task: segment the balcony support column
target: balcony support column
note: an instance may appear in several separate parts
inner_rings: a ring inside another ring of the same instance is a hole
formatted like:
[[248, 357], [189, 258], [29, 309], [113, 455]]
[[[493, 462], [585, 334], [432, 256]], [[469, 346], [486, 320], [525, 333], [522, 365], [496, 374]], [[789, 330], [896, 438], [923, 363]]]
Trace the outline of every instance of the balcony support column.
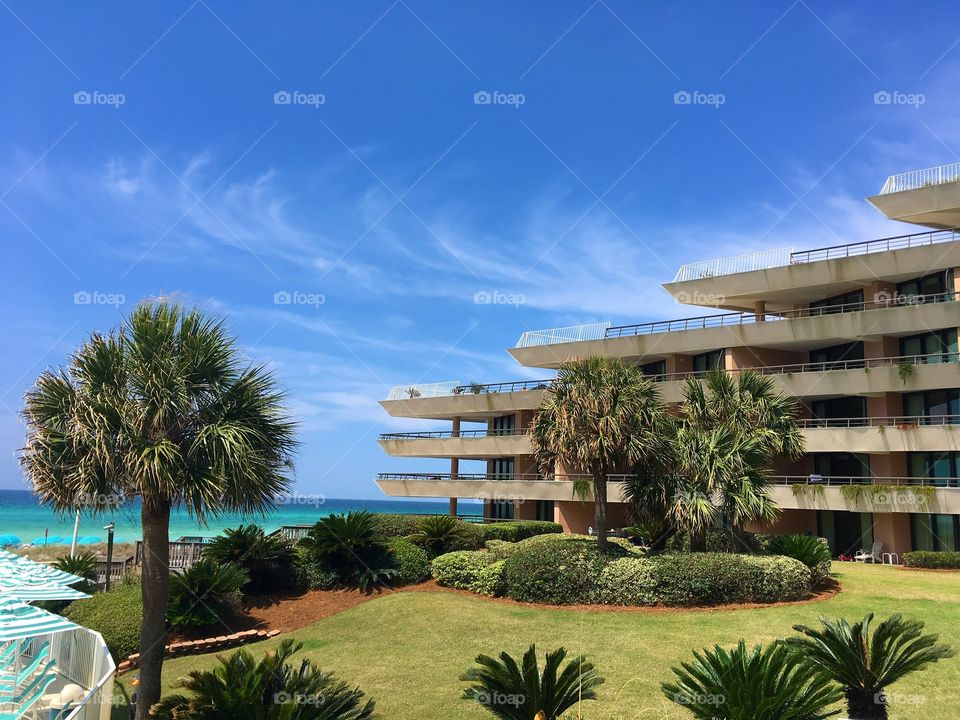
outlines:
[[456, 517], [458, 513], [458, 498], [452, 497], [449, 500], [449, 516]]
[[754, 302], [755, 319], [757, 323], [765, 321], [766, 308], [765, 307], [765, 301], [759, 300]]

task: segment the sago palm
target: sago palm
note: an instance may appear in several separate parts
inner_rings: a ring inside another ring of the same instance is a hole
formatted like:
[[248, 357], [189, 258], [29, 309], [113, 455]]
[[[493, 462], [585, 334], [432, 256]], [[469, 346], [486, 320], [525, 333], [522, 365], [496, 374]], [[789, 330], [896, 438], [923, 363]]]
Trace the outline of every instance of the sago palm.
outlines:
[[408, 536], [409, 540], [425, 549], [434, 556], [456, 549], [457, 544], [462, 541], [466, 533], [463, 522], [454, 517], [447, 515], [422, 517], [416, 523], [414, 532]]
[[302, 660], [299, 667], [287, 662], [291, 656], [302, 648], [302, 644], [287, 639], [258, 661], [247, 650], [240, 650], [226, 657], [218, 658], [219, 665], [212, 670], [194, 671], [176, 681], [173, 687], [184, 689], [191, 694], [170, 694], [154, 707], [151, 717], [161, 720], [367, 720], [374, 717], [374, 700], [365, 700], [364, 693], [358, 688], [351, 689], [347, 683], [320, 669], [308, 660]]
[[600, 547], [605, 549], [607, 542], [607, 481], [610, 474], [632, 468], [657, 453], [665, 412], [656, 385], [643, 375], [639, 368], [616, 359], [593, 357], [571, 362], [561, 367], [555, 381], [548, 390], [533, 419], [531, 438], [538, 466], [544, 474], [555, 473], [560, 465], [568, 471], [585, 473], [591, 480], [595, 506], [595, 523]]
[[358, 584], [366, 593], [396, 577], [396, 561], [373, 515], [365, 510], [343, 514], [334, 514], [321, 519], [300, 542], [320, 565], [336, 573], [342, 582]]
[[501, 652], [498, 659], [483, 655], [476, 656], [477, 667], [471, 668], [460, 679], [471, 684], [464, 692], [463, 698], [478, 703], [497, 717], [506, 720], [559, 720], [564, 712], [582, 700], [596, 700], [596, 690], [604, 681], [592, 664], [582, 656], [573, 658], [563, 667], [566, 651], [563, 647], [546, 654], [542, 673], [538, 664], [535, 645], [531, 645], [524, 655], [520, 664], [506, 652]]
[[852, 625], [843, 619], [836, 620], [820, 617], [822, 628], [816, 629], [803, 625], [795, 625], [794, 629], [806, 637], [789, 639], [784, 642], [795, 652], [821, 668], [843, 687], [847, 703], [849, 717], [853, 720], [887, 719], [887, 701], [883, 690], [906, 675], [954, 654], [949, 646], [938, 644], [938, 635], [923, 633], [924, 622], [905, 618], [896, 614], [879, 623], [871, 633], [874, 615], [870, 613]]
[[783, 646], [775, 643], [764, 648], [759, 645], [748, 649], [743, 640], [731, 651], [716, 645], [712, 650], [693, 653], [694, 659], [671, 669], [678, 678], [673, 682], [662, 683], [661, 688], [667, 698], [690, 711], [697, 720], [819, 720], [838, 713], [828, 709], [841, 698], [841, 694], [823, 671], [804, 663]]
[[268, 591], [287, 588], [292, 582], [295, 553], [294, 546], [280, 535], [266, 535], [261, 527], [251, 524], [227, 529], [204, 547], [203, 556], [220, 563], [234, 562], [248, 572], [249, 580], [244, 590], [247, 594], [258, 595]]
[[162, 301], [140, 304], [120, 328], [107, 334], [95, 333], [77, 349], [64, 369], [44, 371], [25, 397], [26, 443], [19, 462], [41, 501], [64, 513], [81, 507], [107, 511], [119, 501], [139, 499], [144, 548], [141, 580], [144, 610], [141, 638], [139, 713], [142, 718], [159, 697], [169, 582], [169, 525], [171, 508], [183, 505], [200, 523], [223, 510], [254, 512], [263, 510], [289, 488], [288, 472], [295, 447], [294, 426], [284, 410], [284, 398], [271, 375], [262, 368], [243, 365], [240, 350], [220, 320]]

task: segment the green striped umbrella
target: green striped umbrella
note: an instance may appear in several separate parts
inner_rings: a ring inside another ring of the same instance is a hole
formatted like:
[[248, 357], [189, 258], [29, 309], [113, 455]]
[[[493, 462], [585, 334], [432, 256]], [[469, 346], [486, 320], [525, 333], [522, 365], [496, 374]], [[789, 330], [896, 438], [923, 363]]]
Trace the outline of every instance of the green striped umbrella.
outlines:
[[25, 583], [4, 577], [0, 577], [0, 597], [11, 597], [25, 602], [51, 600], [72, 600], [89, 598], [89, 595], [68, 586], [49, 583]]
[[76, 629], [79, 626], [60, 616], [40, 609], [10, 597], [0, 596], [0, 642], [29, 638], [42, 635]]
[[0, 550], [0, 579], [10, 579], [18, 584], [29, 583], [39, 583], [69, 585], [81, 582], [84, 578], [59, 570], [43, 563], [36, 562], [4, 550]]

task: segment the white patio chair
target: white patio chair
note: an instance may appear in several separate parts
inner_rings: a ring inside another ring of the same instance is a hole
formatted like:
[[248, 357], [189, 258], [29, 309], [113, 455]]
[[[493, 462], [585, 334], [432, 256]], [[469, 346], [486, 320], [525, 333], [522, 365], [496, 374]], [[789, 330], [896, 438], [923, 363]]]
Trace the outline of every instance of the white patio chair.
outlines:
[[882, 557], [881, 553], [882, 543], [878, 542], [874, 542], [872, 546], [871, 550], [862, 549], [855, 554], [854, 558], [856, 561], [865, 562], [869, 560], [874, 563], [882, 563]]

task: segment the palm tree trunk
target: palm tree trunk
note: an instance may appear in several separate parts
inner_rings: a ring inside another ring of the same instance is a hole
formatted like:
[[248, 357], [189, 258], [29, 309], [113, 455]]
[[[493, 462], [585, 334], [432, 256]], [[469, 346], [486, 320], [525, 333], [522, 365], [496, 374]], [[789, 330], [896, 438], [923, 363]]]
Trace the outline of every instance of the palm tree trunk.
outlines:
[[706, 551], [706, 533], [705, 529], [696, 529], [690, 531], [690, 552], [702, 552]]
[[886, 720], [888, 716], [887, 705], [885, 701], [877, 702], [884, 699], [876, 690], [865, 690], [860, 688], [848, 687], [845, 690], [849, 719], [854, 720]]
[[137, 709], [137, 718], [149, 718], [149, 709], [160, 700], [161, 692], [161, 675], [166, 639], [166, 615], [169, 585], [169, 537], [170, 503], [167, 499], [152, 499], [144, 498], [142, 502], [141, 517], [143, 540], [141, 587], [143, 602], [143, 620], [141, 630], [139, 667], [140, 671], [140, 682]]
[[605, 474], [600, 474], [593, 477], [594, 494], [595, 504], [595, 519], [597, 538], [597, 544], [599, 549], [606, 549], [607, 545], [607, 483]]

